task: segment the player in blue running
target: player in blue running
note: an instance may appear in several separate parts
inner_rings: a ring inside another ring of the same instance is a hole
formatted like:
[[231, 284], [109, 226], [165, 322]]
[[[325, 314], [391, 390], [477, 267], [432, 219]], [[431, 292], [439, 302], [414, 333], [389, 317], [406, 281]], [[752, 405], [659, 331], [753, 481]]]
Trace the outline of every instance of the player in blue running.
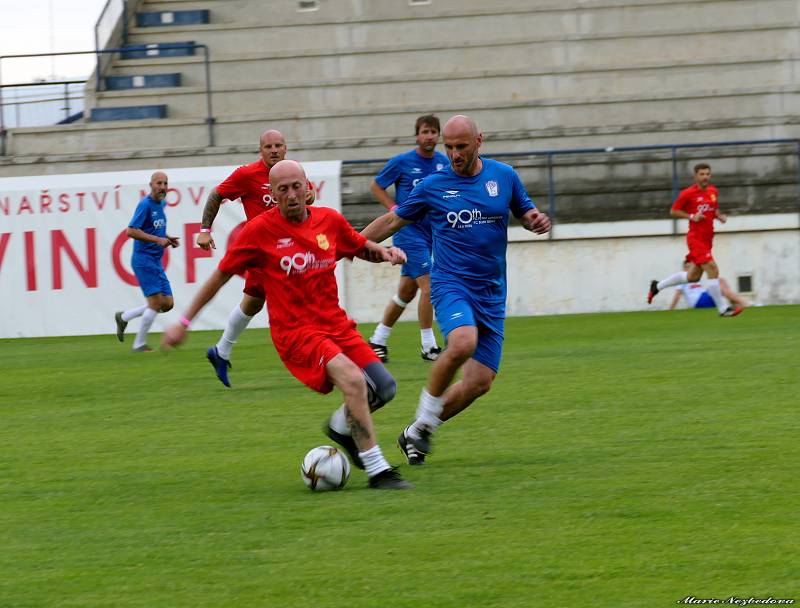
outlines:
[[142, 320], [132, 348], [133, 352], [148, 352], [152, 350], [146, 343], [147, 334], [158, 312], [167, 312], [173, 308], [174, 302], [170, 284], [163, 269], [162, 258], [166, 247], [179, 247], [179, 237], [168, 236], [166, 226], [167, 222], [164, 210], [169, 178], [164, 172], [156, 171], [151, 177], [150, 184], [151, 192], [139, 202], [127, 229], [127, 235], [134, 240], [134, 245], [131, 264], [140, 286], [147, 301], [145, 305], [130, 310], [115, 312], [116, 334], [119, 341], [124, 341], [124, 332], [128, 322], [134, 318], [141, 316]]
[[[506, 302], [506, 255], [509, 212], [518, 218], [524, 228], [540, 235], [550, 230], [550, 219], [534, 206], [516, 172], [509, 165], [479, 156], [482, 135], [473, 120], [467, 116], [457, 115], [448, 120], [443, 129], [444, 143], [450, 166], [429, 176], [417, 185], [407, 199], [394, 210], [376, 219], [361, 233], [378, 243], [403, 226], [427, 216], [431, 223], [433, 238], [433, 267], [431, 273], [431, 298], [440, 328], [446, 339], [446, 347], [433, 366], [426, 387], [422, 391], [415, 421], [400, 433], [398, 441], [410, 464], [423, 464], [430, 447], [430, 435], [445, 421], [453, 417], [490, 389], [500, 365]], [[460, 380], [450, 385], [459, 369], [463, 371]]]
[[[424, 360], [435, 361], [441, 352], [433, 330], [433, 310], [430, 299], [431, 229], [427, 217], [417, 222], [401, 228], [393, 237], [393, 245], [402, 249], [407, 254], [407, 261], [402, 267], [400, 280], [397, 291], [386, 306], [381, 323], [378, 324], [369, 340], [370, 345], [383, 363], [388, 362], [388, 341], [392, 328], [419, 290], [418, 315], [421, 334], [421, 355]], [[426, 176], [447, 166], [449, 161], [445, 155], [435, 150], [441, 131], [439, 118], [434, 115], [423, 115], [417, 119], [415, 125], [416, 147], [389, 160], [371, 184], [372, 195], [388, 210], [404, 202], [414, 187]], [[391, 198], [386, 190], [394, 183], [395, 199]]]

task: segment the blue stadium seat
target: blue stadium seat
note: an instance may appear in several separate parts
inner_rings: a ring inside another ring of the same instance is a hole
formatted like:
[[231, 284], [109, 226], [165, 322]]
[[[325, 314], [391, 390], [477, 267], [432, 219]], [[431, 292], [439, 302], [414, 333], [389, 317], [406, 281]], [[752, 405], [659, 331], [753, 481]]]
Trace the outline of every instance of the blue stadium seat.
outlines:
[[136, 16], [137, 27], [151, 27], [181, 25], [191, 25], [206, 24], [210, 23], [210, 11], [206, 9], [198, 10], [163, 11], [153, 12], [138, 12]]
[[120, 53], [121, 59], [130, 59], [164, 57], [187, 56], [191, 56], [195, 54], [195, 49], [189, 46], [195, 44], [192, 40], [184, 42], [172, 42], [152, 44], [125, 45]]
[[160, 118], [166, 118], [167, 114], [167, 105], [143, 105], [141, 106], [115, 107], [105, 108], [92, 108], [91, 113], [91, 122], [123, 120], [136, 120]]
[[140, 88], [152, 88], [175, 87], [181, 86], [181, 73], [168, 73], [161, 74], [134, 76], [109, 76], [105, 77], [105, 84], [106, 90], [124, 90]]

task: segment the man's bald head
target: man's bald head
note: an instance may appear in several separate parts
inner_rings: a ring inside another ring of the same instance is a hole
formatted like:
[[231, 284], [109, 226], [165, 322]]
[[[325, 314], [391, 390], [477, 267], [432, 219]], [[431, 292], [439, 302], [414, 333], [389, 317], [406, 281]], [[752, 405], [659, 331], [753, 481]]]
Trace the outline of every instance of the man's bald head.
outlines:
[[482, 164], [478, 153], [482, 140], [482, 135], [478, 130], [476, 123], [470, 117], [463, 115], [456, 115], [449, 119], [445, 124], [443, 131], [443, 137], [445, 150], [451, 162], [451, 166], [454, 172], [463, 176], [474, 176], [482, 170]]
[[268, 130], [261, 134], [259, 142], [260, 153], [263, 161], [268, 168], [272, 167], [277, 163], [285, 158], [286, 152], [286, 147], [285, 140], [281, 132], [276, 130]]
[[307, 216], [306, 204], [307, 190], [307, 179], [305, 171], [299, 162], [292, 160], [281, 160], [270, 169], [270, 183], [272, 194], [282, 216], [291, 222], [302, 222]]
[[168, 188], [168, 177], [164, 171], [155, 171], [151, 176], [149, 184], [151, 188], [150, 196], [154, 200], [158, 202], [162, 201], [166, 196]]

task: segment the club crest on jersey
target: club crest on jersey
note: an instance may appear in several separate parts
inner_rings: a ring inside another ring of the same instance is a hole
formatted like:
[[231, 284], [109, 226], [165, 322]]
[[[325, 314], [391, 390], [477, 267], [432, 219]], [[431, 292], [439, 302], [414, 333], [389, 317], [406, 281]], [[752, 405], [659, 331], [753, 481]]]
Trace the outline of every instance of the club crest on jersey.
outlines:
[[491, 197], [498, 197], [498, 185], [496, 181], [490, 180], [485, 183], [486, 190]]
[[710, 196], [712, 202], [716, 202], [717, 198], [715, 194], [712, 193]]
[[327, 250], [330, 246], [326, 234], [317, 234], [316, 238], [318, 246], [323, 250]]

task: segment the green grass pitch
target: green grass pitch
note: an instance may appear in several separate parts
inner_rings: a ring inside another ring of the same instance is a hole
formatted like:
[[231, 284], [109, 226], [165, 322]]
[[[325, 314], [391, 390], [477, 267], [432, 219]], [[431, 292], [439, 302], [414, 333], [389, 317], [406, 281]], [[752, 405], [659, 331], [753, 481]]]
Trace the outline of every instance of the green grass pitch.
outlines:
[[[264, 330], [247, 330], [234, 353], [231, 390], [218, 383], [203, 354], [219, 332], [194, 333], [185, 347], [172, 353], [130, 354], [131, 334], [121, 346], [113, 335], [0, 341], [0, 607], [94, 607], [459, 608], [672, 606], [686, 596], [798, 598], [798, 408], [800, 389], [800, 306], [753, 308], [735, 319], [720, 319], [709, 310], [508, 319], [503, 365], [492, 391], [440, 430], [426, 466], [401, 470], [416, 488], [406, 492], [368, 491], [364, 474], [356, 469], [343, 492], [312, 494], [301, 481], [299, 467], [306, 450], [328, 442], [320, 426], [338, 402], [336, 395], [320, 397], [299, 384], [282, 368]], [[396, 400], [375, 415], [380, 444], [392, 464], [402, 463], [394, 439], [412, 415], [430, 365], [419, 358], [417, 325], [403, 322], [392, 335], [390, 369], [399, 383]]]

